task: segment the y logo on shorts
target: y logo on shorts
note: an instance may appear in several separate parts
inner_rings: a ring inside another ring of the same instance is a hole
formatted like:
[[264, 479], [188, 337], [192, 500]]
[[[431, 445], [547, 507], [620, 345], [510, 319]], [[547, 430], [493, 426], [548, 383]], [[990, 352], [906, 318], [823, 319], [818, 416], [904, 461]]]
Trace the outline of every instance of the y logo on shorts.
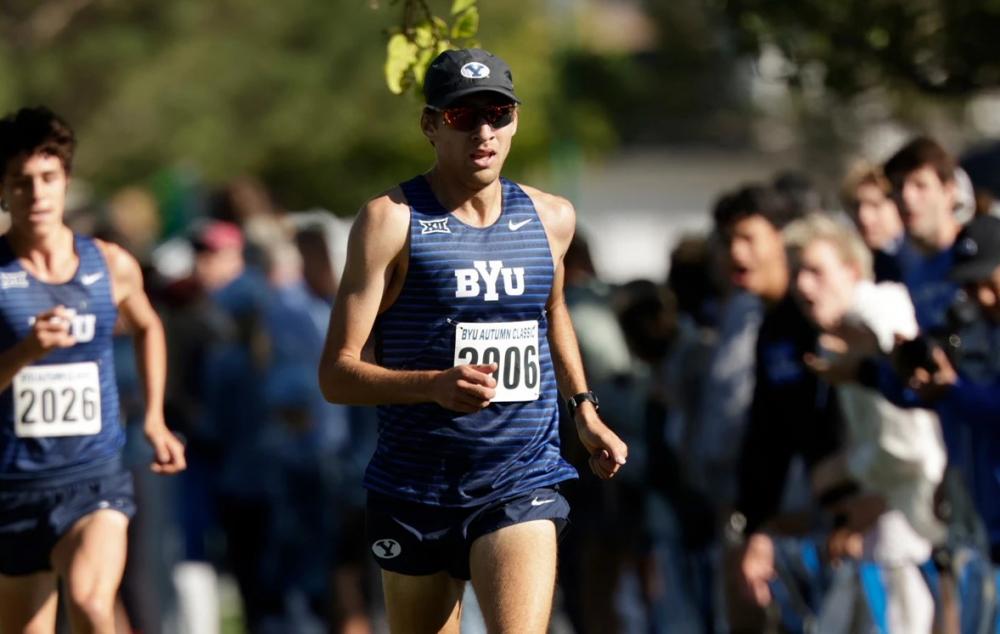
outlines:
[[391, 559], [397, 557], [401, 552], [401, 545], [396, 541], [392, 539], [379, 539], [372, 544], [372, 552], [378, 557], [384, 559]]
[[456, 269], [455, 273], [457, 284], [455, 298], [466, 298], [479, 297], [481, 290], [480, 279], [485, 283], [486, 289], [484, 301], [496, 301], [500, 299], [497, 290], [497, 283], [502, 274], [505, 294], [509, 296], [519, 296], [524, 294], [524, 267], [503, 268], [503, 261], [473, 261], [473, 268]]

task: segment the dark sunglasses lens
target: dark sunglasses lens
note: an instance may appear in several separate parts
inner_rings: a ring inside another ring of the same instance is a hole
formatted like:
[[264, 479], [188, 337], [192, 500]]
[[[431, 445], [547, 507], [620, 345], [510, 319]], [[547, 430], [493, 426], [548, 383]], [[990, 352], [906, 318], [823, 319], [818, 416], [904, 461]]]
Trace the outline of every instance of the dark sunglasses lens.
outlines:
[[513, 104], [498, 106], [493, 106], [483, 110], [483, 116], [490, 125], [494, 128], [501, 128], [511, 123], [513, 116], [514, 108]]
[[468, 108], [448, 108], [443, 113], [444, 119], [448, 126], [459, 131], [470, 131], [475, 127], [477, 115], [478, 114], [474, 109]]
[[513, 103], [499, 106], [491, 106], [483, 108], [463, 107], [447, 108], [443, 113], [446, 124], [455, 130], [465, 132], [472, 131], [480, 125], [480, 121], [485, 120], [492, 128], [501, 128], [511, 123], [515, 107]]

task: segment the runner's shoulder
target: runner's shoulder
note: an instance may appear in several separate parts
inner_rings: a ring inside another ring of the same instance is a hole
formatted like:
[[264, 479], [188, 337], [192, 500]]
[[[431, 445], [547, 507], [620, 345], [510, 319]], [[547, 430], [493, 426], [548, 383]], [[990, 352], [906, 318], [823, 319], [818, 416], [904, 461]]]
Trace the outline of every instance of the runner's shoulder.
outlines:
[[359, 221], [379, 227], [386, 228], [398, 225], [409, 226], [410, 208], [400, 187], [396, 186], [368, 200], [361, 208], [359, 215]]
[[548, 230], [558, 237], [565, 237], [568, 241], [572, 237], [575, 227], [575, 209], [568, 199], [524, 184], [518, 184], [531, 199], [539, 217]]
[[93, 238], [94, 242], [103, 256], [108, 267], [112, 275], [133, 274], [142, 271], [138, 261], [128, 250], [117, 243], [98, 238]]
[[398, 250], [404, 245], [409, 232], [410, 210], [401, 189], [397, 186], [370, 199], [361, 207], [352, 230], [352, 240], [373, 240], [383, 248]]

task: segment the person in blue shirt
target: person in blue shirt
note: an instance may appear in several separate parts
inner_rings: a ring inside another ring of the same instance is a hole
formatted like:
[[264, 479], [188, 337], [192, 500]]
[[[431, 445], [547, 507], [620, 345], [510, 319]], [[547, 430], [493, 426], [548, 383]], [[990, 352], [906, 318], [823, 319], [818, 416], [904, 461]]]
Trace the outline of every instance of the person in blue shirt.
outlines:
[[[933, 364], [915, 369], [907, 385], [939, 412], [943, 426], [961, 426], [973, 435], [970, 454], [966, 456], [974, 481], [969, 483], [977, 509], [986, 524], [990, 542], [991, 556], [995, 564], [1000, 564], [1000, 507], [996, 504], [1000, 496], [1000, 428], [998, 424], [1000, 409], [1000, 219], [990, 216], [978, 216], [963, 228], [956, 241], [951, 279], [964, 287], [965, 291], [978, 305], [989, 334], [989, 353], [982, 356], [988, 367], [971, 377], [964, 369], [963, 364], [954, 362], [941, 347], [931, 349]], [[946, 440], [956, 435], [945, 433]]]
[[576, 471], [560, 456], [558, 394], [563, 393], [594, 474], [612, 478], [626, 462], [627, 446], [599, 417], [596, 397], [589, 391], [563, 292], [564, 257], [575, 230], [575, 212], [570, 202], [500, 176], [519, 122], [511, 70], [503, 60], [479, 48], [444, 51], [431, 64], [424, 79], [425, 106], [419, 126], [436, 154], [434, 167], [366, 203], [351, 231], [346, 267], [331, 319], [319, 372], [322, 391], [330, 402], [378, 406], [379, 439], [363, 483], [368, 491], [368, 543], [382, 571], [390, 630], [403, 632], [458, 632], [464, 582], [470, 578], [490, 632], [546, 632], [554, 591], [558, 530], [566, 521], [569, 506], [557, 490], [560, 482], [576, 477]]
[[957, 286], [948, 278], [951, 267], [951, 248], [961, 227], [955, 213], [958, 203], [958, 193], [955, 176], [955, 160], [938, 142], [926, 137], [918, 137], [897, 151], [885, 164], [884, 171], [892, 186], [892, 191], [906, 230], [906, 237], [897, 254], [897, 262], [902, 281], [910, 292], [921, 332], [932, 333], [945, 328], [947, 312], [955, 300]]
[[63, 222], [75, 140], [72, 128], [45, 108], [24, 108], [0, 120], [0, 203], [10, 216], [11, 228], [0, 240], [0, 630], [6, 632], [54, 632], [56, 623], [58, 579], [66, 590], [69, 621], [74, 632], [115, 633], [114, 604], [125, 564], [127, 526], [135, 508], [131, 477], [120, 461], [125, 436], [118, 419], [119, 406], [112, 352], [112, 336], [119, 320], [132, 330], [145, 396], [144, 433], [155, 451], [154, 472], [174, 473], [185, 468], [184, 446], [165, 426], [163, 411], [166, 347], [162, 326], [144, 291], [139, 265], [133, 257], [115, 244], [75, 235]]

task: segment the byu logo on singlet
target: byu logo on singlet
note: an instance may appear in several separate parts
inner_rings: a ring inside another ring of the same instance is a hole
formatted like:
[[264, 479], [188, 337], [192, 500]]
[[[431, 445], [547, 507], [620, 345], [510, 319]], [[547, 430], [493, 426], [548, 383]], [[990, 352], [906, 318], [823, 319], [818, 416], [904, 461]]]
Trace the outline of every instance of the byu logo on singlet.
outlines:
[[421, 227], [421, 234], [445, 233], [450, 234], [451, 232], [447, 224], [448, 217], [436, 220], [419, 220]]
[[[71, 317], [71, 322], [69, 332], [76, 340], [79, 343], [86, 343], [92, 341], [96, 332], [96, 315], [90, 314], [79, 314], [73, 313]], [[29, 326], [33, 326], [35, 322], [35, 317], [30, 317], [28, 321]]]
[[518, 296], [523, 294], [525, 289], [524, 280], [524, 267], [504, 268], [502, 261], [494, 261], [473, 261], [473, 268], [455, 269], [457, 284], [455, 298], [462, 298], [479, 297], [481, 290], [480, 279], [485, 286], [484, 301], [496, 301], [500, 298], [497, 291], [498, 281], [502, 275], [504, 292], [509, 296]]

